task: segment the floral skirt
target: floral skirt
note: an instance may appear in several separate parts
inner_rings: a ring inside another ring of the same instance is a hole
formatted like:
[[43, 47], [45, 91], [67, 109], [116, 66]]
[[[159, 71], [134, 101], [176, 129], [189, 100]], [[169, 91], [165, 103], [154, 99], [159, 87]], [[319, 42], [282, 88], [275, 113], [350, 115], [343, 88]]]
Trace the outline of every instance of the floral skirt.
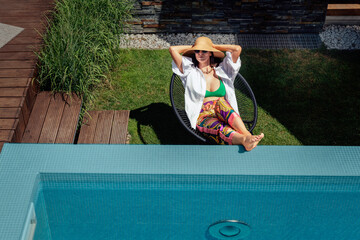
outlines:
[[233, 122], [235, 118], [240, 117], [234, 110], [224, 98], [220, 98], [216, 100], [204, 103], [201, 111], [197, 120], [197, 129], [201, 132], [208, 138], [214, 141], [219, 144], [232, 144], [232, 139], [233, 135], [236, 131], [231, 127]]

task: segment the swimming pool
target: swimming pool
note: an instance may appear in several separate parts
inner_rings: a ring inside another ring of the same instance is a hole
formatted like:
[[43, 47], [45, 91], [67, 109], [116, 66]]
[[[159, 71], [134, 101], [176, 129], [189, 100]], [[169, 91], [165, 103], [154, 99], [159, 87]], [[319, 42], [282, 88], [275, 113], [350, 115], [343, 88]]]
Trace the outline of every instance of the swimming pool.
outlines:
[[[239, 227], [240, 233], [234, 228], [222, 234], [223, 224], [216, 229], [219, 239], [328, 239], [360, 239], [360, 209], [358, 205], [360, 198], [360, 147], [308, 147], [260, 146], [251, 152], [242, 152], [240, 148], [232, 146], [156, 146], [60, 145], [6, 144], [0, 156], [0, 180], [5, 183], [0, 192], [5, 198], [0, 198], [0, 239], [21, 239], [29, 208], [34, 203], [36, 215], [36, 228], [34, 238], [39, 240], [78, 239], [217, 239], [208, 235], [210, 230], [217, 227], [213, 224], [223, 220], [235, 220], [240, 221], [229, 225]], [[216, 154], [225, 154], [228, 158], [221, 161], [215, 158]]]
[[[206, 239], [207, 230], [210, 225], [221, 220], [239, 220], [250, 227], [250, 232], [246, 238], [259, 240], [276, 239], [360, 239], [360, 211], [359, 202], [360, 198], [359, 179], [351, 177], [346, 178], [318, 177], [243, 176], [195, 175], [191, 176], [179, 175], [80, 175], [47, 174], [42, 176], [41, 190], [35, 211], [41, 213], [38, 217], [38, 225], [34, 239], [41, 240], [54, 239], [63, 240], [142, 239]], [[244, 239], [240, 237], [224, 237], [219, 239]]]

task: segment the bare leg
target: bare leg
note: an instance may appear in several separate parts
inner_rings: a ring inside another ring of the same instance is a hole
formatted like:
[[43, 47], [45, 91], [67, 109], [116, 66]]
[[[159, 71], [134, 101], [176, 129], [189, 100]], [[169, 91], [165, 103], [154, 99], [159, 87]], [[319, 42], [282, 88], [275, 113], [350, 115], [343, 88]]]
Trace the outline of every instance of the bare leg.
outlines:
[[263, 132], [259, 135], [253, 135], [248, 131], [240, 117], [235, 117], [234, 120], [232, 124], [233, 125], [232, 127], [237, 131], [234, 135], [232, 142], [234, 144], [238, 145], [240, 144], [244, 146], [247, 151], [250, 151], [257, 146], [257, 145], [261, 140], [264, 136]]
[[[246, 135], [250, 135], [252, 134], [248, 131], [241, 118], [233, 109], [231, 106], [225, 99], [222, 98], [217, 101], [215, 109], [218, 118], [230, 125], [233, 129], [242, 134]], [[232, 110], [232, 112], [229, 118], [229, 114]]]
[[241, 118], [239, 117], [235, 117], [231, 125], [231, 127], [235, 129], [236, 131], [245, 135], [251, 135], [251, 134], [247, 129], [244, 124]]
[[233, 137], [232, 140], [232, 144], [235, 145], [243, 145], [246, 150], [246, 151], [250, 151], [257, 146], [257, 145], [261, 140], [264, 136], [263, 132], [259, 135], [244, 134], [238, 133], [240, 132], [235, 132]]

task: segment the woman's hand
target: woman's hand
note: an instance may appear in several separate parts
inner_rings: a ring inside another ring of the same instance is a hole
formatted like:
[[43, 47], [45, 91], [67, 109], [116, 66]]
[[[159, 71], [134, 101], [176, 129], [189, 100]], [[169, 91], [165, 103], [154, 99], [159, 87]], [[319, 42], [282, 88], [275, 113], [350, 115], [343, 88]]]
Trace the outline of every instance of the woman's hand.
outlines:
[[169, 51], [172, 58], [177, 66], [181, 72], [182, 73], [183, 73], [182, 62], [182, 57], [181, 53], [183, 53], [190, 48], [192, 47], [190, 46], [185, 45], [183, 46], [170, 46]]
[[218, 50], [222, 51], [226, 51], [231, 52], [232, 56], [232, 59], [235, 64], [240, 55], [242, 50], [241, 46], [237, 45], [217, 45], [213, 44], [212, 48], [213, 47]]

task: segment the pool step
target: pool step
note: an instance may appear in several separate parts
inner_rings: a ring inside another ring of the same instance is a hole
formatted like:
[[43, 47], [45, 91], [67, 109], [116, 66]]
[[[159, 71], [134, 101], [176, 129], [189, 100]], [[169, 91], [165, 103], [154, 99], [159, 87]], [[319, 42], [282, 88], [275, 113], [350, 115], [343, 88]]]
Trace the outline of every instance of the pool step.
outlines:
[[83, 124], [80, 129], [79, 137], [77, 141], [78, 144], [125, 144], [127, 137], [127, 130], [130, 110], [104, 110], [102, 111], [89, 111], [87, 115], [85, 115], [83, 120]]

